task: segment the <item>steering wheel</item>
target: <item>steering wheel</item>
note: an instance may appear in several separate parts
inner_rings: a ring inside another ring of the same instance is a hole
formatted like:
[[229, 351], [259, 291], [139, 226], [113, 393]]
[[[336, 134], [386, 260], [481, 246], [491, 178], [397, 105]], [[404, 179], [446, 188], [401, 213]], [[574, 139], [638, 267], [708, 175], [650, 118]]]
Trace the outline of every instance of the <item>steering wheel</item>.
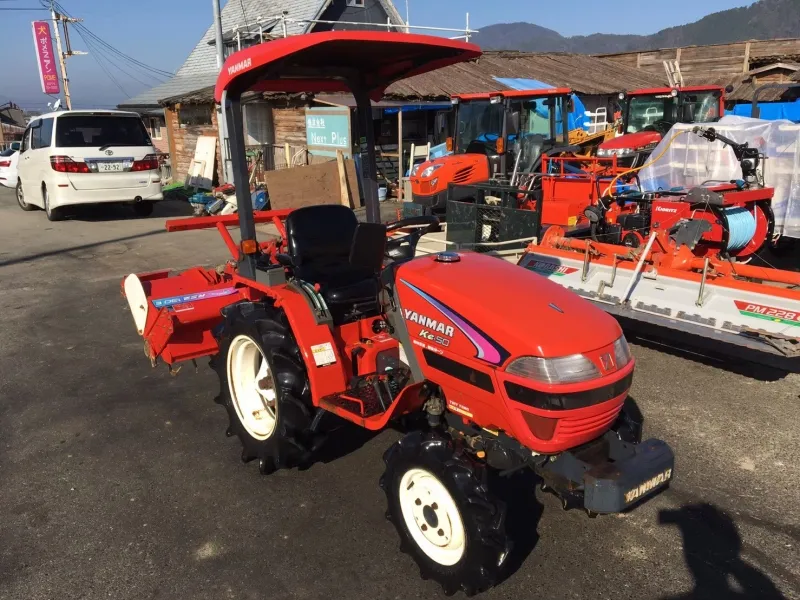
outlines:
[[644, 128], [640, 131], [647, 131], [666, 132], [672, 127], [674, 123], [668, 120], [664, 119], [659, 119]]
[[414, 258], [416, 247], [420, 239], [428, 233], [440, 231], [440, 221], [436, 216], [430, 215], [423, 215], [403, 219], [386, 225], [386, 229], [387, 233], [408, 227], [420, 226], [410, 233], [399, 237], [387, 239], [386, 248], [386, 255], [393, 259], [402, 261]]

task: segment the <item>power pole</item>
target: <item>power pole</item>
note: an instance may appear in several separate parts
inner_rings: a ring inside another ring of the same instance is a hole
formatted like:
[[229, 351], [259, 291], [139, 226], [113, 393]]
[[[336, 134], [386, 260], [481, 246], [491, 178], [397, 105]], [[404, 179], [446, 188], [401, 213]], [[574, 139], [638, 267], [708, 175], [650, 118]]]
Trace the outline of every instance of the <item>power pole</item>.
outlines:
[[68, 111], [72, 109], [71, 98], [69, 88], [69, 80], [67, 75], [65, 57], [62, 48], [59, 24], [59, 16], [55, 11], [54, 2], [51, 0], [51, 15], [54, 25], [57, 50], [61, 70], [62, 82], [65, 99], [65, 103]]
[[[68, 111], [72, 109], [71, 97], [69, 87], [69, 80], [66, 67], [66, 58], [75, 55], [85, 55], [85, 52], [75, 51], [71, 49], [67, 24], [82, 21], [79, 19], [69, 18], [56, 12], [54, 0], [50, 0], [51, 15], [54, 25], [57, 51], [59, 59], [63, 87], [65, 99], [65, 104]], [[63, 23], [66, 44], [67, 48], [67, 53], [63, 52], [62, 47], [59, 23]]]

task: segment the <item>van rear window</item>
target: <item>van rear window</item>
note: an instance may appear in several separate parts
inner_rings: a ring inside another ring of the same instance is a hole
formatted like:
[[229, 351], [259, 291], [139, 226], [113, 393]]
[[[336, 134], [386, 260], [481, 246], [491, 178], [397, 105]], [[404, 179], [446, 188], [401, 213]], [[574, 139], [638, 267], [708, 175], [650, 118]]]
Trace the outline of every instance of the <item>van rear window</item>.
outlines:
[[71, 115], [65, 115], [58, 118], [56, 128], [56, 147], [76, 147], [133, 146], [151, 146], [152, 142], [140, 118], [132, 116]]

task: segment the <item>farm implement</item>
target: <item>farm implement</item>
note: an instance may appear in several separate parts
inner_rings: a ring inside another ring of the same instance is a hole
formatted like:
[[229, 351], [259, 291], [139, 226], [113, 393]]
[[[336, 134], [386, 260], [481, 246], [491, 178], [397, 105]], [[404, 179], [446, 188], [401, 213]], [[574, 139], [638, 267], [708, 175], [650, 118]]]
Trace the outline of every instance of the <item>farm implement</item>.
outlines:
[[[729, 146], [738, 162], [741, 175], [733, 181], [648, 192], [640, 191], [633, 170], [617, 174], [620, 168], [599, 157], [593, 170], [564, 169], [571, 158], [549, 158], [542, 174], [540, 190], [532, 199], [512, 188], [482, 190], [482, 198], [503, 196], [500, 208], [481, 201], [468, 207], [458, 202], [448, 202], [448, 212], [460, 216], [452, 226], [450, 215], [444, 247], [487, 250], [543, 275], [587, 299], [617, 317], [626, 329], [639, 333], [657, 333], [680, 347], [699, 348], [710, 354], [749, 360], [792, 371], [800, 369], [800, 273], [773, 268], [760, 260], [759, 253], [770, 244], [776, 229], [772, 205], [774, 189], [763, 185], [761, 155], [758, 149], [719, 134], [714, 128], [696, 126], [680, 133]], [[525, 214], [526, 210], [540, 213], [536, 218]]]
[[[641, 441], [641, 424], [624, 406], [636, 365], [618, 323], [589, 302], [534, 273], [477, 253], [444, 252], [414, 259], [419, 239], [440, 226], [434, 216], [417, 216], [384, 226], [379, 220], [371, 105], [393, 81], [479, 56], [480, 50], [471, 44], [427, 36], [352, 31], [311, 34], [272, 41], [233, 54], [225, 64], [216, 87], [216, 98], [224, 107], [230, 133], [239, 215], [170, 221], [168, 230], [217, 227], [232, 258], [218, 269], [193, 268], [177, 275], [163, 271], [129, 276], [122, 286], [149, 359], [171, 365], [209, 355], [220, 382], [218, 401], [229, 415], [228, 435], [240, 439], [243, 461], [257, 461], [262, 473], [309, 464], [326, 437], [326, 423], [333, 415], [372, 431], [401, 423], [412, 431], [387, 450], [380, 484], [387, 496], [389, 518], [423, 576], [439, 581], [446, 593], [483, 591], [499, 581], [513, 547], [505, 525], [506, 510], [485, 474], [490, 469], [508, 477], [522, 469], [532, 468], [566, 508], [577, 507], [591, 514], [624, 512], [667, 485], [673, 476], [673, 453], [662, 440]], [[351, 209], [338, 205], [309, 206], [292, 211], [253, 212], [246, 182], [241, 97], [247, 91], [352, 92], [368, 151], [364, 183], [368, 221], [360, 223]], [[255, 224], [273, 223], [279, 239], [259, 243]], [[492, 301], [474, 293], [476, 285], [491, 291]], [[238, 224], [240, 242], [227, 230]]]

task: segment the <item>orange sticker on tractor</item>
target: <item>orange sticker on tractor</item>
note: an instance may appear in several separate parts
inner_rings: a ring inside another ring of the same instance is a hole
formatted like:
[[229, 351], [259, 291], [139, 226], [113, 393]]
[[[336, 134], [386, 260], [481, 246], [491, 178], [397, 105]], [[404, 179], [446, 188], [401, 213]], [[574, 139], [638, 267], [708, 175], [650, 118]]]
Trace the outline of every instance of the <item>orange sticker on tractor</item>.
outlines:
[[572, 267], [559, 265], [554, 263], [535, 260], [527, 264], [524, 268], [549, 276], [562, 276], [571, 274], [577, 272], [579, 269]]
[[758, 304], [735, 300], [735, 304], [740, 313], [745, 316], [762, 319], [793, 326], [800, 326], [800, 312], [796, 312], [778, 308]]

